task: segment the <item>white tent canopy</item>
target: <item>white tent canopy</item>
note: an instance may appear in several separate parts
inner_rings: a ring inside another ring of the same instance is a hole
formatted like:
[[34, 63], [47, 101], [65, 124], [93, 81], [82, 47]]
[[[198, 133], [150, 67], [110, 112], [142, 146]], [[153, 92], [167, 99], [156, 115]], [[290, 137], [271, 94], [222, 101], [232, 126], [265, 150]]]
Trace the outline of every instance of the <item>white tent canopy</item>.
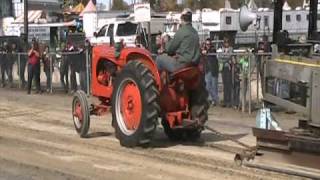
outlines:
[[225, 7], [223, 8], [227, 9], [231, 9], [231, 5], [229, 0], [225, 0]]
[[288, 11], [292, 9], [289, 5], [287, 1], [286, 0], [283, 6], [283, 10]]
[[96, 7], [92, 1], [93, 0], [90, 0], [87, 4], [83, 11], [81, 12], [79, 16], [81, 17], [85, 14], [83, 13], [96, 12]]
[[254, 0], [250, 0], [250, 2], [248, 4], [248, 8], [252, 10], [257, 10], [258, 8]]

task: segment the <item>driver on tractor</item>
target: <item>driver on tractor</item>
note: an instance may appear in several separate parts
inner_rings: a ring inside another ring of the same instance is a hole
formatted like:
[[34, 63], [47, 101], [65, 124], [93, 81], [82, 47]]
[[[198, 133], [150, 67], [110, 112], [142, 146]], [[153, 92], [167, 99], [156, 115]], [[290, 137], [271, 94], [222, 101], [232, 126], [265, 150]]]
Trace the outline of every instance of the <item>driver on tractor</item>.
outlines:
[[168, 41], [168, 37], [165, 37], [163, 40], [165, 44], [164, 53], [167, 53], [158, 56], [156, 61], [159, 71], [163, 71], [174, 72], [179, 69], [194, 65], [195, 66], [199, 64], [200, 58], [200, 50], [199, 37], [197, 32], [192, 26], [192, 13], [190, 9], [185, 9], [181, 14], [181, 25], [179, 29], [175, 34], [172, 40]]

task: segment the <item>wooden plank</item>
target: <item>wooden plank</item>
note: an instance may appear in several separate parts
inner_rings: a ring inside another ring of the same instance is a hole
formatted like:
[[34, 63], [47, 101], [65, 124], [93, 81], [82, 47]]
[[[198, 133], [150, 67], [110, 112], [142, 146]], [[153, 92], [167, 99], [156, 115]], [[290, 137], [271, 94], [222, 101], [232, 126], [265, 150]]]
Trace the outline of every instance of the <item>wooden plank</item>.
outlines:
[[311, 95], [312, 93], [311, 104], [311, 119], [313, 124], [315, 124], [320, 125], [320, 72], [318, 71], [314, 71], [312, 75], [312, 90]]
[[279, 97], [271, 95], [272, 94], [266, 93], [264, 95], [264, 100], [275, 104], [288, 109], [291, 110], [302, 113], [306, 115], [309, 115], [310, 113], [308, 109], [308, 108], [305, 107], [294, 103], [283, 99]]

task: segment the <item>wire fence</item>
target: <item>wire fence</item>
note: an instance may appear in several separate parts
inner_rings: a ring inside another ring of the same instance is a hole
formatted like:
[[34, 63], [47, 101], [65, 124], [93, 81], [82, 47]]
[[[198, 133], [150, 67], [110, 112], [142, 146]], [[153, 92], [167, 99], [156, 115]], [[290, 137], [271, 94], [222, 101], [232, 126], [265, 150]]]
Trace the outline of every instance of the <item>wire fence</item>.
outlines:
[[[83, 51], [67, 52], [60, 52], [48, 53], [48, 62], [41, 59], [39, 68], [37, 70], [40, 75], [40, 80], [41, 90], [45, 90], [50, 93], [61, 91], [68, 93], [69, 92], [73, 92], [79, 89], [84, 90], [89, 96], [90, 92], [90, 63], [91, 61], [88, 49]], [[0, 74], [1, 84], [2, 87], [16, 88], [20, 88], [22, 89], [26, 88], [28, 81], [28, 56], [25, 52], [23, 53], [0, 53], [0, 67], [1, 76]]]
[[[244, 112], [247, 111], [251, 114], [253, 107], [253, 100], [258, 105], [260, 102], [265, 84], [264, 81], [264, 70], [265, 62], [272, 57], [273, 53], [265, 53], [261, 52], [257, 53], [244, 51], [246, 52], [222, 53], [210, 53], [206, 56], [214, 56], [218, 57], [219, 66], [223, 65], [226, 61], [220, 59], [219, 56], [229, 56], [231, 62], [229, 62], [232, 67], [231, 68], [229, 76], [231, 76], [231, 82], [224, 82], [224, 73], [221, 67], [219, 70], [219, 77], [220, 91], [224, 91], [222, 92], [225, 93], [224, 86], [228, 86], [228, 83], [231, 88], [231, 101], [235, 101], [239, 98], [240, 102], [235, 105]], [[240, 71], [235, 70], [236, 66], [240, 67]]]
[[[41, 89], [45, 90], [49, 93], [55, 93], [60, 92], [71, 93], [79, 89], [83, 90], [90, 96], [91, 84], [91, 57], [88, 49], [83, 51], [67, 52], [59, 52], [49, 53], [49, 62], [44, 62], [41, 59], [40, 74], [40, 79]], [[247, 65], [246, 69], [242, 68], [239, 74], [233, 70], [231, 73], [231, 77], [232, 81], [229, 85], [234, 89], [235, 87], [239, 89], [240, 104], [239, 105], [243, 112], [247, 111], [251, 114], [253, 98], [257, 103], [261, 99], [263, 84], [264, 86], [263, 77], [263, 62], [270, 58], [272, 54], [268, 53], [236, 52], [238, 53], [222, 53], [224, 55], [228, 55], [234, 58], [236, 63], [239, 63], [241, 59], [247, 59]], [[8, 54], [0, 53], [0, 58], [1, 74], [0, 78], [2, 87], [21, 88], [21, 89], [26, 88], [28, 77], [28, 58], [27, 53], [14, 53]], [[222, 80], [222, 72], [219, 73], [219, 86], [221, 90], [225, 84]], [[240, 85], [233, 79], [239, 75], [240, 79]], [[221, 53], [211, 53], [206, 56], [219, 56]], [[233, 100], [237, 98], [233, 94], [232, 98]], [[220, 64], [224, 62], [219, 61]]]

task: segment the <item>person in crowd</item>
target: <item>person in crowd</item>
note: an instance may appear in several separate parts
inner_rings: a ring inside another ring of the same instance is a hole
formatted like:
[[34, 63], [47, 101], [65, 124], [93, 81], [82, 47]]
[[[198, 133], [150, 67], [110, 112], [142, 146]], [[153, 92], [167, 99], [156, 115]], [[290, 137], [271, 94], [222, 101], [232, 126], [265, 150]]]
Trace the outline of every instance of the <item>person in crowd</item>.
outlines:
[[2, 87], [5, 87], [6, 86], [6, 82], [7, 80], [6, 76], [8, 76], [8, 67], [7, 69], [8, 63], [8, 57], [9, 49], [8, 44], [5, 40], [3, 43], [3, 48], [2, 53], [3, 53], [1, 61], [2, 61], [1, 64], [1, 79]]
[[164, 53], [165, 53], [165, 42], [167, 42], [171, 40], [170, 37], [171, 36], [159, 34], [156, 37], [155, 49], [155, 53], [158, 55], [160, 55]]
[[87, 73], [86, 68], [86, 56], [85, 47], [81, 46], [83, 47], [75, 48], [74, 47], [74, 51], [79, 53], [74, 55], [71, 58], [70, 66], [71, 72], [70, 76], [71, 84], [71, 91], [72, 93], [78, 90], [78, 85], [76, 79], [76, 75], [78, 72], [80, 79], [80, 89], [86, 92], [87, 92], [87, 86], [86, 82], [87, 78], [86, 73]]
[[34, 39], [33, 38], [31, 48], [28, 52], [28, 84], [27, 93], [30, 94], [31, 92], [32, 85], [32, 81], [33, 79], [35, 80], [36, 88], [36, 93], [41, 93], [40, 82], [40, 57], [39, 46], [36, 40]]
[[231, 70], [232, 59], [233, 57], [231, 53], [233, 52], [233, 50], [231, 46], [228, 38], [224, 38], [223, 46], [222, 48], [222, 52], [218, 53], [218, 58], [221, 62], [222, 70], [223, 92], [223, 96], [224, 98], [222, 106], [225, 107], [231, 107], [232, 89], [232, 68]]
[[238, 59], [234, 58], [232, 60], [232, 104], [233, 108], [238, 110], [240, 105], [240, 88], [241, 78], [240, 80], [241, 67], [240, 62], [239, 64]]
[[16, 43], [12, 43], [10, 48], [10, 46], [9, 45], [7, 59], [7, 64], [6, 69], [8, 70], [6, 70], [8, 78], [9, 87], [13, 87], [13, 67], [17, 60], [17, 58], [18, 54], [17, 56], [18, 51]]
[[[62, 60], [60, 66], [60, 81], [65, 92], [68, 93], [69, 89], [69, 80], [68, 76], [69, 72], [69, 56], [65, 54], [63, 55], [62, 56]], [[63, 53], [65, 53], [69, 51], [68, 49], [70, 45], [69, 44], [68, 42], [63, 49]]]
[[242, 99], [241, 101], [244, 105], [245, 106], [241, 108], [245, 108], [246, 102], [246, 98], [248, 86], [248, 82], [249, 68], [249, 60], [248, 55], [244, 55], [246, 56], [241, 56], [240, 59], [239, 63], [241, 68], [241, 89]]
[[49, 46], [47, 45], [46, 45], [42, 54], [43, 70], [45, 73], [47, 79], [46, 86], [46, 91], [49, 92], [50, 92], [52, 81], [52, 75], [54, 70], [53, 66], [53, 62], [51, 58], [49, 50]]
[[120, 42], [116, 42], [114, 43], [115, 53], [114, 51], [115, 55], [115, 58], [119, 59], [118, 58], [120, 57], [122, 49], [124, 49], [126, 47], [126, 43], [125, 43], [123, 38], [122, 38], [118, 41]]
[[205, 68], [205, 78], [207, 91], [209, 92], [209, 101], [210, 99], [212, 105], [214, 106], [218, 104], [219, 102], [218, 86], [219, 66], [218, 60], [216, 56], [217, 55], [210, 55], [210, 53], [216, 53], [216, 51], [213, 47], [210, 39], [207, 39], [205, 42], [203, 47], [202, 48], [202, 54], [205, 55], [205, 64], [204, 62]]
[[[271, 52], [271, 47], [269, 41], [268, 43], [268, 38], [267, 36], [263, 36], [262, 40], [263, 41], [259, 43], [258, 49], [258, 53], [262, 53], [266, 53]], [[264, 83], [263, 79], [264, 73], [264, 65], [263, 58], [264, 60], [266, 56], [262, 55], [260, 55], [258, 54], [257, 59], [257, 70], [260, 76], [261, 82], [262, 85]]]
[[174, 36], [172, 40], [166, 42], [165, 52], [166, 54], [159, 55], [156, 59], [157, 66], [160, 71], [166, 70], [164, 71], [172, 72], [190, 65], [196, 65], [199, 63], [201, 54], [200, 50], [199, 37], [198, 32], [193, 28], [191, 23], [192, 21], [192, 13], [190, 9], [185, 9], [181, 14], [181, 26]]
[[[86, 47], [82, 47], [79, 49], [80, 51], [78, 62], [78, 70], [80, 77], [80, 86], [81, 90], [82, 90], [87, 93], [87, 79], [89, 78], [90, 72], [91, 71], [88, 71], [89, 75], [87, 77], [87, 72], [86, 67], [87, 69], [86, 62], [86, 50], [88, 50], [88, 51], [90, 50], [85, 48], [90, 48], [90, 46], [86, 45]], [[88, 58], [88, 62], [89, 64], [89, 60]]]
[[[27, 83], [26, 79], [25, 78], [25, 73], [26, 67], [28, 60], [28, 55], [26, 54], [20, 54], [20, 61], [18, 66], [19, 66], [17, 70], [17, 73], [19, 77], [21, 85], [21, 89], [22, 88], [24, 89]], [[19, 47], [18, 52], [22, 53], [26, 53], [28, 49], [28, 44], [23, 41], [21, 44], [20, 49]]]
[[143, 44], [142, 45], [142, 41], [141, 36], [138, 35], [135, 40], [135, 46], [139, 48], [145, 48]]
[[[0, 69], [1, 75], [2, 75], [3, 69], [4, 68], [2, 68], [5, 56], [5, 50], [2, 43], [0, 43]], [[3, 83], [5, 79], [3, 79], [3, 76], [0, 77], [1, 79], [1, 86], [4, 87], [4, 84]]]
[[[70, 82], [71, 88], [70, 86], [71, 93], [73, 93], [77, 91], [78, 86], [77, 84], [76, 73], [79, 72], [79, 66], [78, 68], [79, 62], [80, 54], [71, 54], [69, 55], [68, 55], [70, 71]], [[72, 44], [71, 43], [68, 49], [68, 52], [71, 52], [76, 53], [80, 50]]]

